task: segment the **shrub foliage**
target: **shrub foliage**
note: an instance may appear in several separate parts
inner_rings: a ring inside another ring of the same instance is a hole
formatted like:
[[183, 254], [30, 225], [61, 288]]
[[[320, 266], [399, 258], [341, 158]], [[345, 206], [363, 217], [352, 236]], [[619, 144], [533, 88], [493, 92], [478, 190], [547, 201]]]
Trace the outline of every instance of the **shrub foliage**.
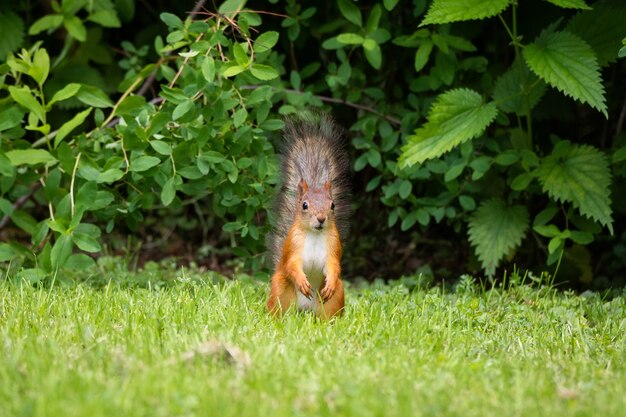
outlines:
[[472, 270], [472, 259], [454, 255], [469, 243], [484, 273], [491, 277], [506, 259], [538, 270], [565, 262], [574, 266], [574, 275], [583, 281], [608, 271], [592, 268], [597, 260], [612, 268], [623, 268], [624, 235], [621, 187], [626, 171], [624, 72], [622, 39], [626, 38], [626, 4], [620, 0], [580, 1], [460, 1], [453, 0], [298, 2], [294, 0], [265, 2], [228, 0], [217, 6], [200, 1], [194, 5], [146, 4], [132, 0], [52, 0], [48, 8], [22, 1], [0, 7], [0, 238], [0, 261], [8, 262], [27, 279], [37, 280], [68, 268], [80, 268], [93, 262], [93, 256], [111, 248], [106, 236], [174, 230], [181, 236], [193, 236], [205, 251], [224, 251], [254, 262], [260, 260], [278, 174], [274, 143], [285, 115], [328, 106], [348, 129], [354, 155], [356, 205], [359, 214], [352, 246], [354, 270], [371, 268], [371, 251], [390, 252], [399, 245], [442, 254]]

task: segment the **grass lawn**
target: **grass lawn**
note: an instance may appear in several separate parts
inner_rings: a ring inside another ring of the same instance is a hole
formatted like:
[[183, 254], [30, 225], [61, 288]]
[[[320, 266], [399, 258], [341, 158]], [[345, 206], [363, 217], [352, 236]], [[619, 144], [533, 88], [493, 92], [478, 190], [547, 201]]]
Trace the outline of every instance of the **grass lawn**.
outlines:
[[349, 288], [346, 316], [330, 324], [318, 322], [309, 314], [292, 314], [280, 320], [271, 320], [264, 311], [267, 284], [250, 281], [216, 282], [207, 273], [172, 271], [157, 274], [162, 285], [137, 285], [146, 275], [130, 275], [107, 285], [97, 273], [90, 275], [95, 281], [41, 288], [0, 279], [0, 416], [296, 416], [300, 415], [365, 416], [625, 416], [626, 412], [626, 296], [603, 300], [595, 294], [582, 296], [520, 285], [485, 292], [467, 283], [449, 291], [438, 289], [409, 291], [401, 285]]

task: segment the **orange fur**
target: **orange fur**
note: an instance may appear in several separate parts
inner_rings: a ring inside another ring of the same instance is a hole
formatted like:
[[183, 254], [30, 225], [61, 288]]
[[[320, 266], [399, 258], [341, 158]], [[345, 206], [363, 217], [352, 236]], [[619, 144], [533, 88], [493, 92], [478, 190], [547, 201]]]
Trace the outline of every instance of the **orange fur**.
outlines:
[[[344, 307], [344, 290], [341, 278], [341, 268], [340, 264], [342, 252], [338, 229], [335, 224], [330, 207], [330, 188], [326, 185], [324, 190], [328, 196], [328, 209], [323, 213], [319, 211], [304, 215], [296, 210], [296, 217], [285, 239], [280, 258], [276, 270], [271, 279], [271, 285], [267, 308], [271, 315], [281, 315], [297, 304], [297, 292], [314, 297], [315, 303], [314, 309], [317, 316], [323, 319], [329, 319], [337, 315], [341, 315]], [[325, 278], [318, 288], [312, 288], [303, 269], [303, 255], [306, 233], [324, 233], [326, 246]], [[320, 232], [308, 229], [307, 222], [314, 216], [325, 216], [328, 223], [324, 230]], [[309, 192], [314, 196], [311, 205], [316, 206], [320, 204], [319, 199], [325, 198]], [[305, 183], [300, 193], [304, 197], [300, 201], [307, 195], [308, 188]], [[320, 190], [313, 190], [316, 194]]]

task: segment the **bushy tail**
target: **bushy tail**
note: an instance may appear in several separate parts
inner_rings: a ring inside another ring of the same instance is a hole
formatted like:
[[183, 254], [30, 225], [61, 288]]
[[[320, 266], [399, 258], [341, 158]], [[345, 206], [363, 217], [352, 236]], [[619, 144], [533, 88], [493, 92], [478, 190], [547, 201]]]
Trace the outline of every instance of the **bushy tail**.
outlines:
[[274, 213], [275, 218], [273, 230], [269, 237], [268, 247], [271, 251], [274, 267], [279, 262], [284, 241], [295, 216], [297, 201], [297, 186], [302, 178], [312, 187], [322, 186], [326, 180], [330, 180], [335, 208], [335, 221], [343, 244], [348, 233], [350, 217], [350, 164], [342, 136], [333, 120], [327, 115], [312, 116], [287, 119], [283, 134], [283, 140], [279, 148], [281, 155], [281, 182]]

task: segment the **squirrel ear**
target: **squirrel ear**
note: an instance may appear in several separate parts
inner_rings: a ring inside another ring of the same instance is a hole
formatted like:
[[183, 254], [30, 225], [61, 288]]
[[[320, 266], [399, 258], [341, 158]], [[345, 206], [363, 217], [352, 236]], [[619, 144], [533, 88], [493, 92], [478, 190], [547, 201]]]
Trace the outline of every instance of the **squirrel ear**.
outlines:
[[304, 179], [301, 179], [297, 186], [298, 194], [300, 197], [305, 193], [306, 193], [308, 189], [308, 185]]
[[331, 184], [329, 180], [327, 180], [324, 184], [324, 189], [326, 192], [330, 192], [331, 188]]

